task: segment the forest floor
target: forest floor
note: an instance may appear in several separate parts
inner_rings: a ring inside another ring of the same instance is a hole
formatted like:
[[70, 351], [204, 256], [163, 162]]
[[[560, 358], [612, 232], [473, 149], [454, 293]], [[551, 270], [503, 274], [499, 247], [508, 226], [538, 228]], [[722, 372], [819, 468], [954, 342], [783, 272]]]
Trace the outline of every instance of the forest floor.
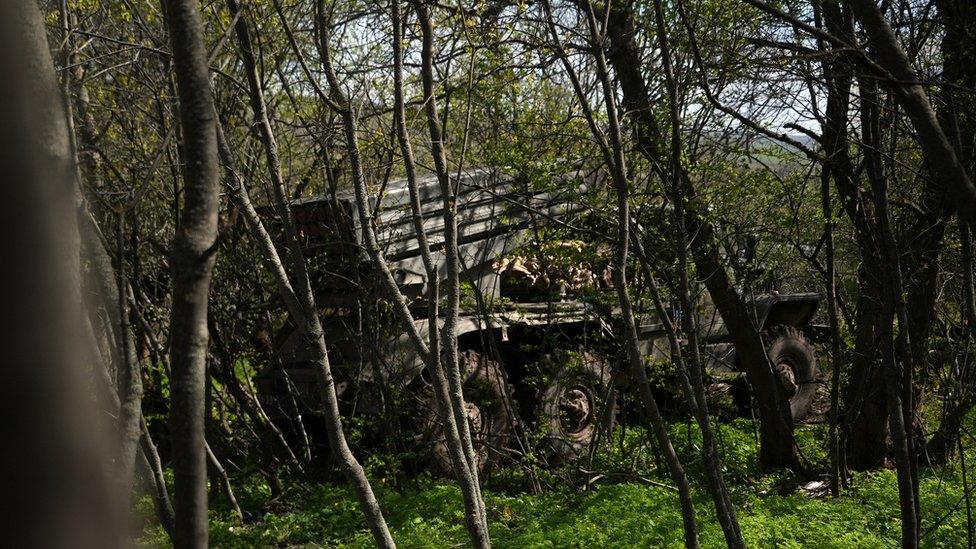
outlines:
[[[533, 475], [546, 489], [539, 494], [527, 492], [529, 473], [509, 469], [495, 472], [486, 482], [485, 495], [494, 547], [683, 547], [679, 503], [665, 472], [656, 466], [641, 431], [631, 427], [617, 437], [589, 468], [575, 464], [572, 469], [537, 471]], [[755, 433], [749, 420], [721, 424], [720, 439], [726, 474], [747, 544], [751, 547], [881, 548], [899, 545], [898, 497], [895, 473], [889, 469], [856, 474], [841, 498], [833, 498], [815, 489], [817, 480], [799, 479], [784, 471], [765, 475], [758, 470]], [[214, 547], [372, 547], [372, 542], [353, 493], [343, 485], [329, 482], [307, 483], [272, 501], [264, 483], [255, 478], [239, 483], [237, 497], [248, 518], [242, 526], [223, 501], [216, 501], [211, 516], [211, 542]], [[379, 480], [390, 477], [387, 464], [367, 463], [392, 532], [400, 547], [465, 547], [461, 492], [446, 480], [426, 477], [410, 479], [397, 490]], [[922, 547], [967, 547], [968, 524], [963, 472], [957, 461], [955, 466], [921, 471]], [[725, 547], [705, 483], [697, 446], [696, 429], [686, 424], [674, 424], [671, 432], [693, 481], [702, 547]], [[824, 425], [798, 427], [798, 438], [805, 455], [812, 465], [826, 463], [826, 430]], [[148, 546], [168, 546], [165, 535], [157, 525], [148, 525], [141, 541]], [[976, 444], [969, 439], [965, 463], [976, 457]], [[147, 499], [142, 504], [146, 515], [152, 515]], [[586, 474], [586, 469], [603, 473]]]

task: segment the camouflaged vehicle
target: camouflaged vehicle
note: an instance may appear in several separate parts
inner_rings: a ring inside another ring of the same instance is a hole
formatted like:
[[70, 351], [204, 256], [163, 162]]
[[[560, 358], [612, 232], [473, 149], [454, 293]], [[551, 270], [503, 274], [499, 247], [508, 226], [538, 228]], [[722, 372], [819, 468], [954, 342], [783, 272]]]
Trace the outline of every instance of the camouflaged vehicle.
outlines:
[[[586, 207], [573, 201], [583, 186], [598, 184], [582, 172], [563, 175], [558, 187], [569, 191], [537, 191], [496, 169], [478, 169], [459, 174], [457, 200], [462, 284], [468, 289], [459, 320], [458, 336], [469, 418], [485, 464], [503, 454], [524, 452], [524, 435], [534, 433], [549, 454], [570, 460], [617, 423], [619, 403], [629, 389], [628, 377], [617, 371], [618, 346], [614, 309], [586, 296], [610, 284], [606, 266], [593, 262], [546, 270], [544, 257], [527, 253], [543, 227], [569, 227], [586, 214]], [[377, 303], [382, 293], [364, 248], [354, 194], [350, 191], [299, 200], [291, 204], [313, 271], [320, 274], [316, 287], [340, 397], [348, 414], [378, 413], [393, 387], [409, 397], [406, 414], [412, 415], [424, 450], [443, 468], [447, 459], [423, 363], [396, 318]], [[801, 418], [811, 406], [817, 373], [815, 351], [804, 332], [820, 303], [817, 294], [771, 294], [754, 299], [757, 323], [763, 327], [771, 359], [791, 398], [794, 418]], [[412, 223], [407, 181], [390, 181], [370, 200], [377, 236], [398, 285], [410, 302], [420, 334], [428, 334], [427, 297], [429, 285]], [[320, 402], [310, 352], [297, 330], [284, 329], [278, 339], [275, 356], [256, 380], [261, 401], [275, 421], [292, 422], [300, 418], [306, 430], [315, 432]], [[733, 389], [737, 375], [735, 352], [720, 317], [705, 297], [697, 310], [710, 373]], [[442, 200], [436, 176], [418, 180], [425, 226], [442, 283], [446, 274], [443, 250]], [[645, 313], [639, 332], [645, 354], [652, 360], [667, 360], [668, 347], [663, 326], [655, 321], [656, 315]], [[579, 246], [588, 238], [582, 234], [562, 245]]]

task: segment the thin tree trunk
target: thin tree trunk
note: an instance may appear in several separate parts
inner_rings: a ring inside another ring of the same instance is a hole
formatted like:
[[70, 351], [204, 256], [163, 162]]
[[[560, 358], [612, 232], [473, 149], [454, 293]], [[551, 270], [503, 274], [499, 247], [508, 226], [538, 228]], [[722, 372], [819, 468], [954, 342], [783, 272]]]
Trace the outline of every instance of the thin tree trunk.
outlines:
[[[700, 353], [699, 331], [692, 301], [688, 272], [688, 235], [684, 220], [684, 199], [681, 180], [682, 160], [681, 122], [678, 101], [678, 90], [671, 57], [671, 50], [661, 0], [653, 0], [657, 35], [666, 82], [669, 106], [671, 143], [670, 165], [672, 177], [672, 192], [675, 197], [673, 212], [678, 262], [678, 293], [682, 309], [685, 313], [681, 315], [682, 328], [687, 337], [690, 362], [684, 360], [672, 327], [669, 333], [671, 338], [672, 356], [676, 356], [680, 367], [687, 373], [694, 393], [687, 396], [702, 434], [702, 452], [710, 490], [716, 511], [727, 545], [731, 548], [745, 548], [735, 511], [726, 487], [710, 421], [703, 377], [703, 364]], [[655, 299], [661, 318], [671, 323], [655, 290]], [[648, 283], [654, 284], [651, 278]]]
[[[63, 33], [64, 67], [77, 65], [74, 69], [63, 71], [62, 77], [70, 140], [77, 165], [76, 175], [79, 229], [81, 248], [94, 256], [90, 258], [95, 267], [94, 274], [98, 279], [102, 303], [112, 324], [117, 352], [112, 355], [120, 362], [114, 366], [118, 376], [120, 402], [118, 422], [119, 447], [116, 478], [120, 496], [119, 506], [124, 514], [130, 510], [134, 474], [141, 435], [139, 424], [142, 413], [141, 405], [143, 392], [140, 364], [135, 346], [135, 338], [130, 325], [127, 304], [122, 289], [127, 284], [124, 269], [122, 214], [118, 213], [120, 226], [117, 236], [118, 250], [115, 270], [94, 220], [88, 212], [83, 193], [84, 177], [92, 188], [100, 187], [97, 157], [90, 153], [82, 157], [77, 150], [78, 136], [87, 150], [93, 148], [94, 134], [93, 121], [88, 112], [88, 93], [83, 81], [73, 82], [76, 71], [83, 74], [83, 69], [77, 58], [72, 31], [73, 17], [65, 0], [59, 4]], [[81, 127], [80, 136], [76, 135], [71, 97], [72, 89], [77, 91]]]
[[[450, 413], [448, 405], [451, 401], [445, 374], [439, 362], [440, 351], [435, 347], [428, 347], [412, 318], [406, 299], [399, 290], [395, 280], [380, 250], [372, 224], [372, 214], [369, 207], [357, 136], [357, 116], [352, 106], [342, 89], [331, 63], [328, 7], [320, 1], [317, 5], [318, 15], [319, 49], [329, 85], [329, 97], [321, 97], [342, 118], [345, 140], [365, 248], [374, 266], [379, 270], [380, 280], [392, 300], [408, 336], [434, 377], [434, 389], [447, 430], [447, 441], [455, 472], [458, 476], [465, 502], [465, 521], [474, 543], [487, 542], [487, 528], [478, 523], [485, 524], [477, 477], [468, 471], [470, 461], [465, 457], [455, 413]], [[436, 309], [431, 308], [434, 313], [428, 331], [436, 332]], [[439, 339], [435, 336], [430, 339], [431, 345], [436, 345]], [[412, 192], [412, 203], [416, 198], [416, 192]], [[279, 7], [279, 16], [284, 19]], [[418, 202], [412, 208], [420, 207]]]
[[[210, 323], [210, 331], [216, 353], [217, 362], [211, 369], [213, 375], [230, 393], [237, 405], [254, 424], [262, 440], [282, 454], [281, 461], [290, 464], [299, 472], [303, 472], [304, 468], [281, 431], [267, 415], [258, 399], [244, 388], [234, 372], [234, 362], [232, 354], [226, 343], [220, 335], [218, 327], [211, 316]], [[274, 456], [277, 452], [271, 451], [269, 455]]]
[[142, 453], [140, 462], [146, 469], [145, 474], [153, 490], [152, 494], [157, 515], [164, 529], [172, 541], [175, 531], [175, 514], [167, 486], [162, 463], [156, 447], [153, 441], [143, 416], [140, 421]]
[[[902, 547], [906, 549], [919, 547], [919, 514], [916, 472], [909, 429], [914, 408], [910, 402], [905, 402], [906, 393], [911, 398], [911, 374], [912, 364], [898, 248], [890, 223], [887, 198], [887, 186], [881, 162], [881, 132], [877, 88], [873, 81], [866, 82], [863, 78], [860, 82], [862, 135], [868, 149], [865, 154], [866, 169], [872, 188], [878, 220], [879, 246], [883, 260], [888, 268], [883, 280], [885, 297], [880, 332], [884, 384], [887, 400], [888, 417], [897, 472], [901, 515]], [[896, 319], [899, 327], [896, 341], [893, 324]]]
[[821, 175], [821, 205], [824, 218], [826, 269], [826, 278], [825, 282], [828, 311], [827, 310], [830, 332], [830, 358], [831, 380], [829, 389], [830, 399], [830, 406], [828, 435], [830, 468], [829, 481], [831, 496], [839, 497], [842, 473], [841, 462], [841, 448], [838, 430], [840, 406], [840, 388], [843, 359], [841, 352], [841, 338], [837, 306], [836, 275], [833, 234], [834, 230], [830, 188], [830, 169], [825, 166]]
[[[941, 44], [943, 85], [939, 91], [940, 103], [938, 118], [964, 168], [972, 170], [974, 143], [974, 107], [966, 94], [976, 80], [976, 71], [971, 58], [971, 36], [968, 31], [973, 18], [973, 3], [965, 0], [941, 0], [936, 3], [944, 33]], [[976, 399], [968, 385], [968, 375], [958, 380], [961, 396], [950, 397], [941, 423], [930, 439], [920, 449], [919, 459], [931, 465], [945, 463], [959, 440], [963, 419], [976, 403]], [[961, 250], [962, 290], [960, 300], [963, 324], [970, 337], [976, 333], [976, 294], [973, 270], [973, 222], [960, 215], [957, 221]], [[913, 328], [917, 324], [920, 329], [912, 331], [912, 346], [919, 349], [918, 355], [927, 354], [926, 341], [921, 341], [915, 334], [932, 325], [937, 277], [931, 276], [930, 281], [931, 308], [925, 308], [923, 316], [913, 309], [912, 293], [908, 294]], [[944, 196], [942, 204], [955, 198], [951, 195]]]
[[[821, 64], [824, 80], [827, 85], [827, 107], [824, 121], [822, 146], [827, 160], [821, 168], [820, 180], [821, 210], [824, 220], [825, 287], [830, 335], [830, 360], [831, 380], [829, 388], [830, 400], [828, 435], [830, 468], [829, 485], [832, 497], [839, 497], [843, 474], [840, 435], [838, 430], [840, 409], [840, 385], [843, 360], [837, 298], [833, 212], [830, 185], [831, 177], [844, 178], [843, 170], [848, 169], [849, 159], [847, 153], [847, 121], [851, 76], [843, 57], [831, 60], [826, 54]], [[819, 2], [812, 2], [818, 29], [825, 24], [832, 33], [840, 35], [852, 26], [849, 11], [845, 17], [838, 4], [831, 4], [822, 8]], [[818, 39], [818, 50], [826, 52], [826, 43]]]
[[[744, 547], [737, 516], [726, 486], [713, 430], [710, 422], [703, 376], [703, 368], [697, 332], [698, 328], [694, 320], [689, 321], [682, 329], [687, 335], [688, 360], [684, 356], [684, 350], [680, 343], [678, 329], [672, 321], [662, 299], [651, 267], [651, 263], [643, 248], [637, 235], [631, 239], [643, 270], [658, 315], [665, 327], [672, 359], [682, 376], [682, 389], [702, 433], [702, 455], [713, 503], [728, 546], [733, 547]], [[684, 281], [680, 283], [681, 306], [684, 311], [691, 311], [687, 275], [683, 275]], [[681, 320], [694, 316], [685, 314]], [[682, 261], [687, 264], [686, 256]]]
[[239, 524], [243, 524], [244, 515], [241, 509], [234, 494], [230, 478], [226, 470], [217, 458], [209, 444], [206, 444], [206, 451], [208, 460], [220, 478], [223, 485], [224, 494], [227, 498], [230, 505], [234, 512]]
[[[818, 48], [824, 53], [821, 64], [827, 90], [826, 109], [822, 132], [822, 146], [826, 160], [821, 176], [833, 178], [844, 210], [851, 222], [861, 258], [858, 276], [860, 285], [856, 322], [852, 323], [855, 343], [848, 376], [850, 381], [842, 389], [831, 388], [832, 409], [831, 417], [836, 419], [840, 435], [832, 446], [839, 475], [846, 471], [848, 465], [857, 469], [871, 468], [880, 464], [886, 454], [887, 425], [885, 407], [884, 386], [878, 366], [877, 326], [881, 323], [882, 292], [884, 268], [877, 245], [875, 213], [861, 191], [849, 150], [848, 117], [853, 70], [859, 58], [841, 49], [828, 56], [827, 41], [818, 37]], [[849, 42], [854, 35], [853, 17], [846, 5], [828, 2], [817, 4], [823, 15], [822, 24], [828, 35]], [[838, 382], [843, 358], [836, 348], [832, 348], [833, 376]], [[833, 302], [838, 303], [835, 289]], [[830, 45], [837, 49], [837, 44], [831, 41]], [[834, 333], [832, 344], [838, 339]]]
[[882, 307], [884, 301], [881, 259], [877, 250], [861, 247], [861, 265], [858, 271], [859, 289], [856, 320], [853, 326], [854, 334], [854, 347], [850, 362], [849, 378], [843, 389], [843, 408], [839, 420], [841, 424], [843, 455], [848, 467], [855, 470], [865, 470], [880, 466], [884, 461], [888, 448], [887, 440], [888, 436], [884, 384], [879, 366], [879, 328], [884, 321]]
[[962, 299], [961, 307], [968, 331], [972, 333], [976, 332], [976, 295], [973, 272], [973, 239], [968, 222], [959, 219], [958, 224], [961, 247], [961, 256], [963, 280]]
[[[91, 265], [100, 298], [100, 305], [114, 329], [108, 335], [113, 345], [110, 357], [121, 362], [113, 367], [118, 377], [117, 387], [119, 403], [117, 427], [119, 446], [116, 482], [124, 500], [119, 504], [126, 510], [130, 507], [128, 495], [131, 491], [142, 432], [139, 425], [142, 414], [142, 395], [141, 368], [135, 348], [135, 337], [129, 322], [129, 310], [125, 292], [128, 283], [120, 262], [115, 269], [102, 234], [85, 200], [78, 198], [77, 215], [82, 253]], [[121, 246], [116, 257], [122, 257]]]
[[[723, 265], [714, 228], [708, 220], [707, 211], [698, 199], [688, 173], [682, 169], [681, 178], [685, 206], [684, 213], [687, 234], [692, 235], [691, 248], [697, 271], [704, 282], [732, 337], [739, 363], [746, 373], [758, 404], [760, 419], [760, 463], [766, 467], [786, 467], [802, 470], [793, 430], [793, 424], [788, 401], [767, 357], [760, 332], [750, 307], [737, 292]], [[631, 119], [637, 150], [655, 166], [667, 166], [669, 162], [664, 135], [655, 116], [648, 87], [639, 69], [642, 65], [633, 13], [625, 6], [612, 5], [607, 16], [607, 34], [612, 43], [608, 57], [618, 79], [623, 97], [622, 106]], [[672, 177], [666, 172], [658, 172], [663, 181], [669, 181]], [[683, 7], [679, 1], [678, 6], [684, 20]], [[693, 34], [688, 33], [694, 50]]]
[[605, 37], [589, 4], [582, 5], [596, 64], [596, 72], [601, 88], [606, 115], [609, 120], [609, 138], [599, 129], [585, 93], [560, 41], [548, 0], [543, 0], [542, 6], [555, 51], [570, 79], [589, 126], [611, 171], [611, 177], [617, 197], [617, 234], [613, 264], [614, 284], [620, 306], [628, 363], [631, 374], [636, 382], [658, 446], [663, 455], [671, 477], [677, 488], [682, 514], [685, 547], [699, 548], [698, 530], [689, 481], [672, 444], [664, 421], [652, 392], [644, 368], [632, 303], [627, 285], [627, 266], [630, 238], [630, 215], [629, 192], [622, 138], [615, 97], [604, 53]]
[[465, 503], [477, 516], [477, 520], [469, 520], [469, 529], [473, 544], [477, 547], [490, 547], [486, 513], [479, 485], [477, 461], [469, 425], [462, 387], [463, 383], [459, 364], [457, 328], [460, 305], [460, 260], [458, 248], [458, 229], [455, 190], [450, 180], [445, 148], [443, 130], [438, 112], [434, 88], [433, 63], [434, 53], [433, 48], [434, 30], [430, 17], [430, 11], [424, 0], [414, 0], [414, 6], [422, 32], [421, 74], [424, 94], [424, 102], [435, 170], [440, 186], [443, 204], [446, 266], [446, 288], [447, 301], [441, 337], [442, 362], [450, 388], [450, 403], [468, 464], [468, 470], [462, 473], [471, 478], [459, 479], [462, 484], [472, 486]]
[[[477, 474], [477, 465], [473, 453], [469, 454], [462, 440], [462, 429], [467, 430], [467, 419], [459, 427], [457, 410], [464, 410], [463, 403], [451, 397], [451, 390], [444, 368], [444, 363], [449, 361], [440, 351], [443, 342], [436, 328], [439, 316], [440, 278], [436, 264], [433, 260], [423, 218], [414, 158], [408, 131], [404, 100], [402, 34], [403, 23], [399, 0], [391, 0], [391, 21], [393, 28], [394, 77], [394, 112], [397, 137], [403, 159], [409, 187], [412, 219], [427, 276], [428, 324], [429, 328], [428, 369], [434, 373], [436, 398], [445, 432], [446, 440], [455, 475], [461, 488], [466, 508], [466, 525], [474, 546], [490, 545], [487, 528], [487, 520]], [[432, 69], [432, 53], [426, 44], [431, 35], [429, 17], [425, 24], [422, 20], [425, 47], [423, 55], [424, 65], [425, 96], [430, 98], [428, 105], [429, 128], [433, 136], [437, 128], [436, 106], [433, 102]], [[456, 332], [452, 342], [444, 343], [455, 347], [453, 366], [457, 367]], [[445, 169], [442, 157], [438, 167]], [[427, 89], [427, 81], [431, 82], [431, 89]], [[418, 5], [417, 10], [426, 9]], [[456, 221], [454, 225], [456, 241]], [[446, 174], [438, 173], [439, 178]]]
[[[174, 533], [174, 513], [160, 458], [145, 421], [145, 417], [140, 414], [139, 421], [141, 451], [137, 454], [136, 461], [137, 472], [143, 476], [143, 480], [154, 501], [154, 505], [158, 519], [172, 541]], [[118, 416], [121, 402], [113, 379], [98, 347], [97, 336], [90, 320], [86, 319], [84, 323], [91, 349], [89, 355], [94, 365], [95, 376], [100, 379], [100, 386], [107, 397], [107, 413], [113, 416]], [[123, 508], [119, 505], [125, 515], [130, 512], [130, 508]], [[130, 504], [129, 498], [119, 498]]]
[[[257, 123], [272, 180], [272, 198], [284, 225], [286, 242], [297, 291], [293, 300], [291, 293], [282, 290], [282, 298], [287, 302], [297, 302], [295, 319], [299, 324], [299, 328], [313, 345], [318, 382], [325, 406], [326, 428], [331, 449], [354, 488], [375, 541], [379, 547], [396, 547], [374, 493], [364, 470], [348, 446], [338, 405], [338, 398], [329, 360], [327, 347], [301, 245], [287, 200], [281, 171], [277, 144], [269, 119], [252, 51], [246, 19], [242, 17], [237, 21], [236, 30], [249, 87], [252, 111]], [[275, 249], [264, 241], [266, 260], [275, 265], [274, 273], [279, 277], [278, 283], [280, 290], [289, 286], [288, 278]], [[228, 5], [235, 14], [239, 9], [235, 0], [228, 0]], [[251, 216], [253, 229], [263, 233], [256, 223], [257, 219]], [[245, 192], [243, 185], [238, 182], [238, 196]], [[242, 202], [249, 202], [244, 195]]]
[[208, 337], [207, 316], [218, 223], [219, 183], [215, 114], [202, 17], [198, 0], [167, 0], [165, 4], [178, 91], [184, 156], [184, 202], [170, 257], [173, 302], [170, 322], [171, 398], [170, 425], [173, 443], [173, 466], [175, 481], [175, 510], [176, 514], [174, 546], [178, 548], [206, 547], [208, 543], [207, 475], [204, 420], [206, 413], [205, 390]]
[[118, 307], [119, 330], [117, 334], [121, 350], [120, 355], [124, 362], [118, 369], [120, 394], [119, 427], [120, 444], [118, 482], [123, 494], [123, 503], [127, 509], [131, 504], [127, 495], [131, 493], [137, 456], [141, 437], [140, 421], [142, 417], [142, 398], [143, 394], [141, 365], [136, 351], [134, 333], [131, 327], [126, 288], [128, 284], [125, 269], [124, 238], [124, 219], [120, 213], [116, 237], [118, 245], [116, 274], [117, 278], [116, 300], [114, 305]]
[[960, 462], [962, 478], [962, 485], [965, 502], [966, 511], [967, 547], [971, 548], [974, 547], [973, 516], [971, 498], [965, 452], [962, 443], [961, 438], [957, 441], [960, 458]]

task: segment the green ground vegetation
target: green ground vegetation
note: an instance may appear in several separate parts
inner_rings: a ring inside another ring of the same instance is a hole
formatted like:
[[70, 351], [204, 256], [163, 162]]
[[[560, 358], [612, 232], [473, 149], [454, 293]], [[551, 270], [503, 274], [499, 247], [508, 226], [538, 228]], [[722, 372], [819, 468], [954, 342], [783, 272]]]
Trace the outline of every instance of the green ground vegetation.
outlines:
[[[485, 494], [495, 547], [682, 547], [681, 518], [677, 500], [641, 429], [619, 430], [591, 467], [602, 475], [588, 474], [585, 463], [556, 469], [503, 467], [488, 479]], [[720, 440], [727, 476], [747, 543], [752, 547], [881, 548], [896, 546], [900, 535], [897, 486], [894, 472], [886, 469], [854, 475], [843, 497], [815, 496], [802, 489], [808, 481], [783, 472], [761, 473], [756, 465], [756, 443], [751, 421], [738, 420], [721, 425]], [[214, 547], [372, 547], [372, 542], [352, 491], [335, 480], [293, 482], [287, 493], [273, 500], [258, 476], [239, 479], [237, 496], [248, 517], [242, 526], [224, 502], [215, 500], [211, 513], [211, 540]], [[385, 512], [399, 547], [459, 547], [467, 544], [460, 491], [445, 479], [424, 477], [407, 480], [398, 491], [373, 475]], [[950, 467], [921, 471], [923, 546], [935, 549], [967, 546], [966, 482], [958, 459]], [[699, 466], [697, 429], [685, 423], [672, 425], [672, 434], [693, 479], [703, 548], [725, 546]], [[803, 426], [797, 434], [809, 462], [825, 463], [824, 426]], [[149, 524], [142, 542], [149, 546], [167, 546], [167, 538], [158, 525]], [[537, 494], [525, 489], [530, 475], [546, 489]], [[976, 447], [970, 440], [966, 451], [967, 463], [972, 462]], [[152, 515], [148, 499], [142, 503], [146, 516]]]

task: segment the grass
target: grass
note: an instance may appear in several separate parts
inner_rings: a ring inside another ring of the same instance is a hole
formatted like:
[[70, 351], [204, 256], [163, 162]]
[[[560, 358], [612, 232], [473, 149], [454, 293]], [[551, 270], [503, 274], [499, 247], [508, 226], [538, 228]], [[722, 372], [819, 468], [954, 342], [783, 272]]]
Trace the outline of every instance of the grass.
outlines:
[[[683, 547], [682, 526], [676, 493], [668, 488], [666, 475], [655, 468], [641, 431], [630, 428], [599, 457], [594, 469], [608, 473], [583, 491], [580, 473], [541, 471], [541, 478], [551, 487], [538, 496], [516, 490], [522, 474], [505, 470], [489, 479], [485, 494], [493, 544], [497, 547]], [[898, 496], [894, 471], [886, 470], [857, 474], [842, 498], [812, 498], [797, 489], [799, 482], [787, 473], [760, 474], [755, 464], [756, 448], [750, 423], [740, 421], [722, 426], [720, 437], [731, 492], [747, 544], [751, 547], [884, 548], [899, 545]], [[295, 489], [271, 504], [265, 486], [253, 480], [241, 482], [237, 495], [244, 508], [257, 514], [255, 521], [244, 526], [237, 525], [228, 509], [218, 503], [211, 513], [211, 541], [214, 547], [372, 547], [372, 542], [353, 494], [345, 486], [328, 482], [313, 484], [305, 491]], [[408, 489], [398, 492], [378, 481], [374, 484], [395, 539], [400, 547], [437, 548], [467, 545], [460, 491], [442, 479], [420, 478]], [[922, 470], [920, 484], [923, 518], [923, 547], [935, 548], [966, 547], [967, 527], [961, 475], [958, 466]], [[696, 448], [697, 430], [683, 424], [672, 426], [672, 435], [693, 480], [702, 547], [725, 547], [703, 479]], [[805, 455], [814, 462], [824, 459], [822, 428], [802, 428], [797, 434]], [[158, 526], [150, 526], [143, 541], [148, 546], [167, 546], [166, 538]]]

